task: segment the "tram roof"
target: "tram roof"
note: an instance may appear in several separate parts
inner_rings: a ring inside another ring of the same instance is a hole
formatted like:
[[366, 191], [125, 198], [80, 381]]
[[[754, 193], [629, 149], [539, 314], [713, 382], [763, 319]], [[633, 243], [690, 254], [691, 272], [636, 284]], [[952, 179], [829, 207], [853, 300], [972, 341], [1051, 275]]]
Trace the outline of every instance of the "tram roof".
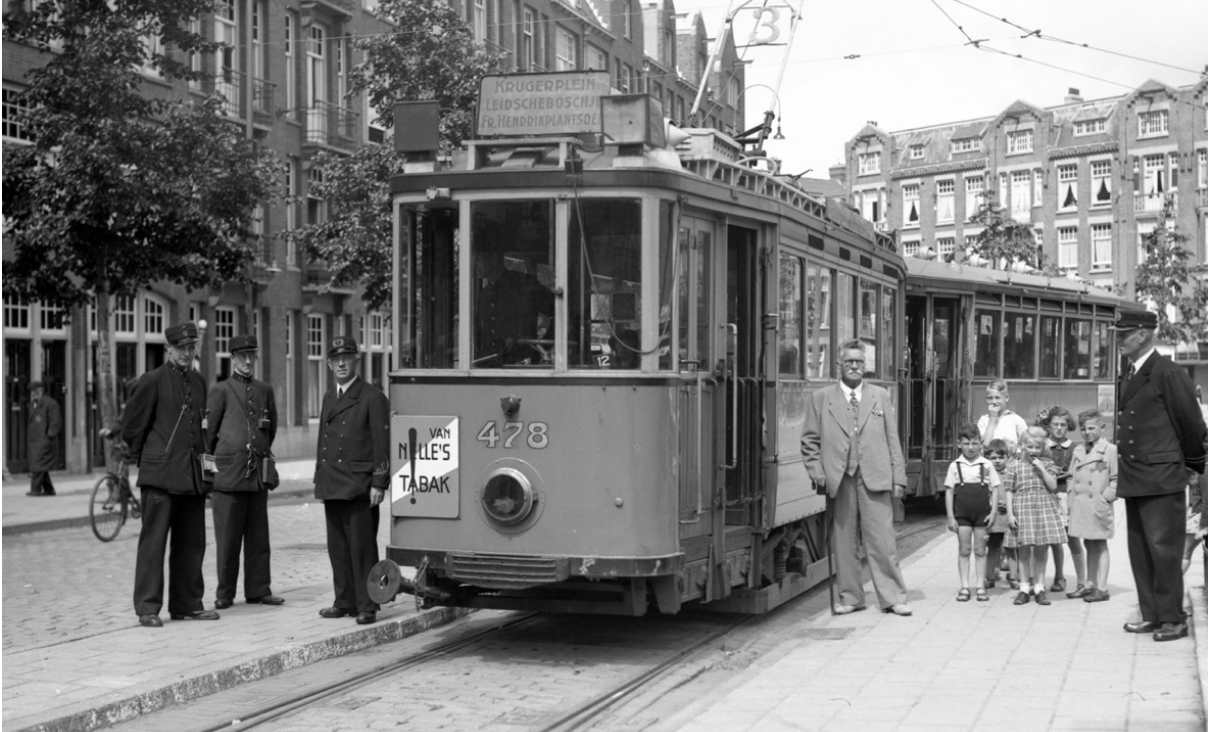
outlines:
[[991, 269], [954, 262], [944, 262], [936, 260], [927, 260], [905, 256], [909, 277], [917, 284], [927, 284], [919, 280], [934, 282], [946, 288], [968, 291], [992, 290], [999, 292], [1012, 292], [1034, 296], [1045, 296], [1066, 300], [1088, 300], [1109, 304], [1131, 305], [1107, 289], [1087, 283], [1060, 277]]

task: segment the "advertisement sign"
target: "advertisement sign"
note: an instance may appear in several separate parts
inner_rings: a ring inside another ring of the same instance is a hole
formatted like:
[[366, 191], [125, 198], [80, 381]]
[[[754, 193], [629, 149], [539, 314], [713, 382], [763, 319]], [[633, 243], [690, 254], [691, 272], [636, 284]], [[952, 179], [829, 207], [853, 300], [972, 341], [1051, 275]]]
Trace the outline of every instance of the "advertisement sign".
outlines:
[[478, 104], [477, 135], [488, 136], [568, 135], [601, 131], [600, 97], [610, 94], [610, 75], [603, 71], [494, 75], [484, 77], [481, 83]]
[[391, 516], [402, 516], [438, 518], [457, 518], [459, 514], [459, 417], [427, 417], [403, 415], [393, 415], [391, 421], [392, 449], [390, 495]]

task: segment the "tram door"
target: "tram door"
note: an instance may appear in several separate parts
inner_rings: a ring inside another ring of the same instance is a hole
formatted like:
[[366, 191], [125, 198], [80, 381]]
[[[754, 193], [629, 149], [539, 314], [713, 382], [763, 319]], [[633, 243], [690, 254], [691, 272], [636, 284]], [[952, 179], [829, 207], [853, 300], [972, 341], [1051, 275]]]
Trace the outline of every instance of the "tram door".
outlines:
[[962, 324], [959, 299], [954, 298], [908, 295], [906, 299], [906, 322], [909, 347], [908, 374], [905, 409], [907, 414], [906, 457], [909, 464], [920, 464], [921, 475], [914, 484], [917, 496], [935, 494], [937, 469], [946, 469], [947, 462], [955, 456], [955, 436], [963, 410], [960, 345]]
[[760, 285], [758, 232], [752, 229], [732, 225], [727, 228], [725, 279], [725, 383], [726, 396], [725, 461], [725, 524], [730, 525], [753, 525], [758, 519], [750, 513], [757, 508], [762, 476], [762, 444], [763, 396], [761, 379], [762, 359], [760, 317]]
[[681, 418], [680, 441], [679, 521], [681, 539], [708, 536], [713, 530], [720, 460], [717, 456], [721, 439], [716, 435], [724, 417], [724, 391], [715, 375], [719, 357], [714, 353], [724, 351], [724, 341], [717, 326], [718, 317], [714, 313], [714, 274], [718, 270], [715, 221], [684, 215], [681, 220], [677, 238], [678, 254], [677, 276], [679, 361], [681, 372], [686, 376], [679, 393]]

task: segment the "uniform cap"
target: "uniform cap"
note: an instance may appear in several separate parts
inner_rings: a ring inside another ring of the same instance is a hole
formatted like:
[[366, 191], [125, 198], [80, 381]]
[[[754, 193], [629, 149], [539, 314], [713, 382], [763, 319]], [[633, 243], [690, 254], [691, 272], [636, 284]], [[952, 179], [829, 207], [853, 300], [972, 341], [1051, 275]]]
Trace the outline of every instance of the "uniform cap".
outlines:
[[253, 335], [239, 335], [230, 338], [228, 349], [231, 354], [247, 351], [259, 350], [257, 338]]
[[355, 339], [350, 336], [339, 336], [331, 340], [328, 353], [328, 357], [333, 356], [347, 354], [354, 354], [358, 353], [358, 345]]
[[40, 381], [33, 381], [29, 383], [28, 388], [31, 392], [37, 389], [44, 389], [44, 383]]
[[198, 338], [198, 332], [197, 325], [192, 322], [185, 322], [168, 327], [164, 332], [165, 337], [170, 345], [175, 346], [189, 345], [197, 342]]
[[1137, 329], [1156, 329], [1158, 324], [1157, 316], [1155, 312], [1147, 310], [1122, 310], [1118, 312], [1117, 322], [1110, 329], [1120, 331], [1127, 331]]

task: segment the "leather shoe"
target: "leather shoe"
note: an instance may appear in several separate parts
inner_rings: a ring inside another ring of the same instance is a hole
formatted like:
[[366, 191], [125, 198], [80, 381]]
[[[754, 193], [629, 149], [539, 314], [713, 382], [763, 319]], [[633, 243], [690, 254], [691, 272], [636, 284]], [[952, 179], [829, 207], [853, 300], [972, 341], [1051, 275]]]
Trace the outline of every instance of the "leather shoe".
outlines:
[[190, 613], [170, 613], [171, 620], [217, 620], [221, 617], [215, 610], [201, 610]]
[[1046, 593], [1042, 590], [1035, 594], [1035, 602], [1039, 605], [1046, 606], [1051, 605], [1051, 601], [1048, 598]]
[[833, 606], [833, 613], [836, 615], [844, 615], [865, 610], [866, 606], [847, 605], [840, 603]]
[[376, 612], [362, 612], [357, 614], [355, 622], [360, 625], [366, 625], [376, 623]]
[[139, 616], [139, 622], [141, 626], [146, 627], [158, 628], [163, 626], [163, 622], [157, 614], [145, 614]]
[[1029, 593], [1021, 591], [1017, 595], [1013, 602], [1014, 605], [1023, 605], [1028, 603], [1032, 599]]
[[1095, 591], [1094, 588], [1089, 588], [1083, 585], [1078, 585], [1076, 589], [1073, 591], [1066, 593], [1067, 598], [1074, 599], [1087, 597]]
[[1180, 639], [1188, 636], [1188, 627], [1186, 623], [1162, 623], [1160, 628], [1153, 633], [1153, 640], [1159, 642]]
[[912, 615], [913, 613], [912, 609], [907, 605], [903, 603], [897, 603], [883, 609], [883, 613], [891, 613], [900, 616], [907, 617]]
[[231, 607], [233, 603], [232, 599], [219, 598], [214, 601], [214, 609], [226, 609]]
[[1123, 627], [1125, 632], [1142, 634], [1143, 633], [1153, 633], [1159, 629], [1159, 623], [1152, 621], [1140, 621], [1136, 622], [1126, 622]]
[[333, 619], [349, 616], [353, 616], [357, 614], [356, 609], [347, 608], [332, 607], [319, 610], [319, 615], [324, 618]]
[[283, 597], [272, 595], [268, 595], [256, 598], [247, 598], [246, 602], [249, 604], [260, 604], [277, 606], [285, 603], [285, 599]]
[[30, 491], [25, 494], [26, 496], [35, 497], [41, 497], [51, 495], [43, 492], [38, 492]]
[[1110, 598], [1110, 594], [1108, 591], [1094, 588], [1091, 593], [1083, 597], [1083, 601], [1088, 603], [1108, 601]]

